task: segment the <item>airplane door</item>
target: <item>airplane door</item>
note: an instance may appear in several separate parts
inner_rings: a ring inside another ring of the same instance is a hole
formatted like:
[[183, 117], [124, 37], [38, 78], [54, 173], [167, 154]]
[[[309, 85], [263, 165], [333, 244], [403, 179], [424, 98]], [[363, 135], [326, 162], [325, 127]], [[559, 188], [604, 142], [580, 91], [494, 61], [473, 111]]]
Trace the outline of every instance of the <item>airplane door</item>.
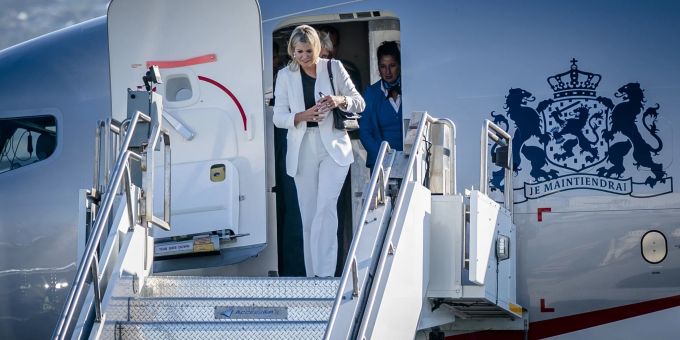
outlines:
[[[264, 109], [263, 94], [261, 22], [257, 1], [235, 0], [204, 0], [196, 2], [179, 0], [113, 0], [108, 8], [108, 28], [113, 119], [125, 119], [127, 88], [138, 89], [142, 82], [142, 77], [150, 65], [159, 65], [163, 81], [155, 90], [164, 97], [164, 127], [171, 133], [172, 163], [172, 202], [171, 231], [155, 230], [155, 238], [227, 231], [247, 235], [225, 244], [220, 248], [243, 247], [266, 243], [266, 213]], [[156, 216], [162, 212], [162, 204], [156, 204]], [[155, 180], [158, 186], [163, 180]]]

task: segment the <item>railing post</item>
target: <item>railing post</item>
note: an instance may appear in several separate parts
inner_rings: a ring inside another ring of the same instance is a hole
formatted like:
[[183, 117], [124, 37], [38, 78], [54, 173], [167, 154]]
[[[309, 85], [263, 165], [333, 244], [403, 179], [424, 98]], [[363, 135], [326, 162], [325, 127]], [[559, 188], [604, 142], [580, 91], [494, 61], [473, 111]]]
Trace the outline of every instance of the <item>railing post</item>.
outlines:
[[171, 159], [170, 138], [169, 134], [165, 131], [163, 134], [164, 147], [165, 151], [164, 156], [164, 178], [165, 182], [164, 201], [164, 218], [165, 222], [169, 225], [171, 224], [171, 184]]
[[[110, 163], [112, 155], [111, 146], [111, 133], [110, 129], [104, 129], [103, 142], [104, 140], [104, 165], [102, 170], [104, 177], [104, 183], [109, 183], [110, 175]], [[111, 118], [107, 118], [105, 125], [107, 126], [111, 126]]]
[[377, 181], [377, 191], [370, 199], [371, 204], [369, 209], [375, 209], [379, 204], [383, 204], [385, 200], [385, 190], [384, 186], [385, 182], [384, 175], [385, 177], [383, 165], [381, 163], [375, 170], [377, 173], [378, 178]]
[[352, 296], [355, 298], [359, 296], [360, 290], [359, 286], [358, 285], [358, 273], [356, 257], [353, 257], [351, 266], [352, 270], [353, 290]]
[[101, 190], [100, 185], [100, 171], [101, 163], [100, 165], [101, 142], [101, 133], [104, 126], [104, 122], [100, 120], [97, 124], [95, 135], [95, 150], [94, 161], [93, 184], [93, 190], [98, 193]]
[[512, 173], [513, 169], [512, 150], [512, 137], [505, 131], [495, 124], [488, 120], [485, 120], [485, 124], [482, 131], [480, 161], [480, 192], [488, 196], [488, 187], [489, 183], [488, 176], [488, 149], [489, 139], [493, 140], [496, 144], [507, 146], [508, 150], [508, 157], [504, 172], [505, 176], [504, 181], [504, 204], [505, 208], [512, 212], [513, 200], [513, 194]]
[[99, 275], [98, 260], [96, 256], [92, 262], [90, 274], [92, 279], [92, 284], [94, 295], [94, 301], [93, 301], [95, 308], [95, 321], [100, 322], [102, 318], [101, 303], [101, 292], [99, 282]]
[[133, 212], [133, 201], [131, 195], [132, 182], [129, 163], [125, 165], [125, 193], [127, 205], [127, 212], [129, 216], [130, 230], [134, 229], [137, 222], [134, 217]]
[[484, 194], [488, 193], [487, 192], [488, 181], [487, 178], [487, 163], [488, 141], [488, 132], [487, 134], [488, 129], [486, 125], [482, 129], [482, 136], [480, 142], [481, 149], [480, 156], [480, 176], [479, 191]]
[[[441, 145], [449, 150], [449, 173], [445, 174], [442, 170], [441, 178], [442, 194], [447, 195], [457, 193], [456, 178], [456, 126], [450, 119], [433, 119], [432, 124], [443, 125], [445, 128], [441, 130], [441, 140], [449, 144], [443, 143]], [[446, 138], [447, 133], [446, 126], [450, 131], [450, 138]]]

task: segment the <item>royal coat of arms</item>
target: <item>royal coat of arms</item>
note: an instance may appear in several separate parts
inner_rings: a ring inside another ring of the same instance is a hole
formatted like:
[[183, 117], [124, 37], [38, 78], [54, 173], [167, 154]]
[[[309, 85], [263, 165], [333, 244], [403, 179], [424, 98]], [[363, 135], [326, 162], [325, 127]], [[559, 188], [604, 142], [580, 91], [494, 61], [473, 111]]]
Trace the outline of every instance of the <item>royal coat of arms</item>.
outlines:
[[[530, 92], [520, 88], [511, 88], [506, 97], [504, 114], [491, 112], [494, 122], [509, 131], [512, 136], [513, 171], [515, 175], [524, 181], [520, 188], [514, 180], [515, 199], [517, 203], [567, 190], [587, 189], [637, 197], [652, 197], [672, 192], [672, 178], [666, 177], [663, 162], [658, 159], [663, 147], [657, 124], [659, 104], [648, 106], [640, 83], [629, 83], [622, 86], [614, 93], [615, 100], [597, 94], [597, 88], [601, 80], [601, 75], [578, 70], [577, 60], [571, 59], [571, 69], [546, 79], [553, 92], [553, 97], [540, 101], [534, 108], [529, 105], [536, 99]], [[491, 189], [501, 189], [505, 186], [504, 171], [500, 169], [493, 173], [490, 183]]]

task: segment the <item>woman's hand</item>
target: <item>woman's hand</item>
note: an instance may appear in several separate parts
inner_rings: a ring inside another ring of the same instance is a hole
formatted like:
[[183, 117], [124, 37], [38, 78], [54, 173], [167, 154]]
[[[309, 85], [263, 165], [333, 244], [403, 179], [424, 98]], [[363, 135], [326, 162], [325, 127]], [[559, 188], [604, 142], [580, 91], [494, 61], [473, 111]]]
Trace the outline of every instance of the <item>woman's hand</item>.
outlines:
[[301, 122], [319, 122], [325, 119], [329, 110], [321, 108], [324, 106], [319, 103], [314, 106], [302, 112], [297, 113], [295, 116], [294, 122], [296, 125]]
[[343, 96], [333, 96], [327, 95], [329, 96], [324, 96], [321, 98], [317, 104], [318, 105], [320, 106], [322, 111], [329, 111], [331, 110], [339, 107], [346, 106], [346, 98]]

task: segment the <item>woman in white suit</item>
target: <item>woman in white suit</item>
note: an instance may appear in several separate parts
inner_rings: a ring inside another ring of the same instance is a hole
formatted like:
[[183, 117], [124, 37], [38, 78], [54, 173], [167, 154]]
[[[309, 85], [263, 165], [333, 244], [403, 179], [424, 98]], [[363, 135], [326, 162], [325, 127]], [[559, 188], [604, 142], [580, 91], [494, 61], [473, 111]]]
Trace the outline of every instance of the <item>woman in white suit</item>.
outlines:
[[273, 121], [277, 127], [287, 129], [286, 172], [295, 179], [302, 221], [305, 264], [307, 276], [329, 277], [334, 275], [337, 261], [337, 201], [353, 157], [350, 139], [347, 132], [333, 128], [332, 110], [336, 107], [347, 112], [363, 112], [365, 102], [352, 83], [348, 74], [339, 61], [331, 59], [331, 66], [334, 78], [335, 95], [332, 90], [327, 65], [328, 60], [319, 58], [320, 42], [316, 30], [307, 24], [295, 28], [288, 43], [288, 53], [291, 58], [290, 64], [278, 72], [275, 93], [275, 103]]

